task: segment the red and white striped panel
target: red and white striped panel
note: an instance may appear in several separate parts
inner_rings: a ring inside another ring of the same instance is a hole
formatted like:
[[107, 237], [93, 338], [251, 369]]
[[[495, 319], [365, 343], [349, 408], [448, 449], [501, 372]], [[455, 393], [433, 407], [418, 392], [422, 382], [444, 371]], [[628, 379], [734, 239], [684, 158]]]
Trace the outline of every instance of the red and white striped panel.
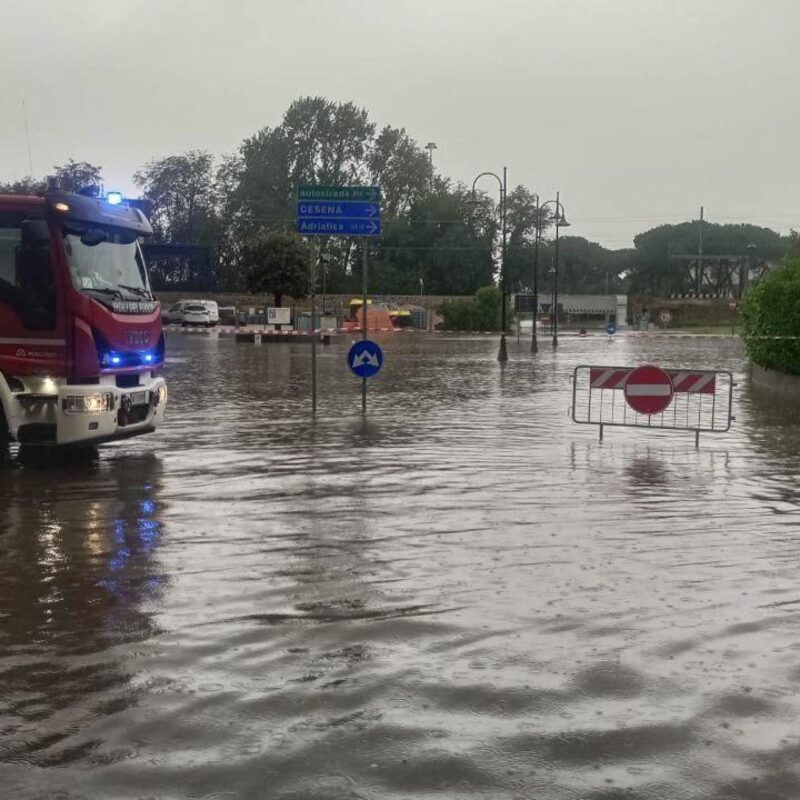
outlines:
[[675, 392], [679, 392], [709, 394], [714, 394], [716, 389], [716, 373], [712, 372], [680, 371], [668, 370], [672, 381]]
[[[693, 371], [667, 370], [672, 382], [675, 393], [706, 394], [714, 394], [716, 390], [716, 373], [712, 371]], [[632, 370], [615, 368], [592, 367], [590, 371], [590, 389], [624, 389], [629, 375]]]
[[628, 369], [624, 369], [593, 367], [590, 371], [590, 389], [624, 389], [628, 376], [632, 370]]

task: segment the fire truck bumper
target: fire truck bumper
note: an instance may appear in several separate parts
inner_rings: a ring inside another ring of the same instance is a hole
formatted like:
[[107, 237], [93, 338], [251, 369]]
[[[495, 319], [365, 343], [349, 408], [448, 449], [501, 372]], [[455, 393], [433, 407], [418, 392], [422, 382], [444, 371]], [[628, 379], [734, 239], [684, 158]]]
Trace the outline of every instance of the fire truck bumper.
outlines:
[[91, 444], [126, 438], [154, 431], [163, 421], [167, 402], [167, 387], [163, 378], [157, 377], [145, 386], [139, 386], [129, 389], [100, 386], [80, 387], [66, 386], [59, 389], [57, 429], [57, 444]]
[[163, 422], [167, 401], [167, 388], [163, 377], [149, 377], [138, 386], [126, 389], [104, 383], [97, 385], [60, 385], [52, 395], [22, 393], [11, 396], [14, 409], [9, 422], [11, 436], [22, 444], [59, 445], [90, 445], [127, 438], [154, 431]]

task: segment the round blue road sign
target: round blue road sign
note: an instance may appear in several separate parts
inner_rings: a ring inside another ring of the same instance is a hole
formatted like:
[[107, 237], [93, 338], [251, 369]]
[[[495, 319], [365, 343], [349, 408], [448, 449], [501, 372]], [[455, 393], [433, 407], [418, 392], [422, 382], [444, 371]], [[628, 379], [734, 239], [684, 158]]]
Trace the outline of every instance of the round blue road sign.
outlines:
[[616, 333], [616, 325], [613, 323], [609, 323], [607, 326], [606, 330], [609, 335], [612, 335]]
[[348, 353], [347, 358], [349, 367], [354, 374], [361, 378], [369, 378], [374, 376], [380, 371], [383, 361], [383, 354], [381, 349], [376, 342], [368, 340], [360, 340], [353, 344]]

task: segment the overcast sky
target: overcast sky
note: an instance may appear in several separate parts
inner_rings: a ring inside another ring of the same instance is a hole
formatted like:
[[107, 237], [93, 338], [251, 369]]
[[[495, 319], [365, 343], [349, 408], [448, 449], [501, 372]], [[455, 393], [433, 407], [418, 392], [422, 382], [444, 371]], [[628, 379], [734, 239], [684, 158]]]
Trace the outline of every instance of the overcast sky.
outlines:
[[800, 107], [798, 100], [800, 2], [793, 0], [302, 0], [0, 0], [0, 180], [16, 179], [30, 172], [21, 101], [27, 105], [34, 173], [40, 176], [70, 157], [102, 164], [107, 186], [131, 190], [130, 174], [148, 160], [198, 147], [219, 154], [234, 152], [243, 138], [265, 125], [277, 124], [290, 101], [307, 94], [366, 106], [375, 122], [405, 127], [421, 144], [436, 142], [435, 165], [445, 174], [469, 183], [478, 172], [508, 167], [510, 184], [522, 183], [549, 199], [559, 190], [574, 232], [612, 247], [630, 246], [635, 233], [660, 223], [696, 218], [701, 204], [713, 222], [753, 221], [785, 232], [800, 225]]

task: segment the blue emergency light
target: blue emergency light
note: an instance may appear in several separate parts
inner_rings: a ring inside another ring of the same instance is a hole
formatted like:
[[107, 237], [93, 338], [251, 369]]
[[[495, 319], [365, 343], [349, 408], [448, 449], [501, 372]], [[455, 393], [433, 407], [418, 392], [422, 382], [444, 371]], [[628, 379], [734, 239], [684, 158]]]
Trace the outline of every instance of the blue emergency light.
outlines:
[[118, 205], [122, 204], [123, 196], [121, 192], [115, 191], [107, 192], [106, 199], [107, 202], [112, 205]]

